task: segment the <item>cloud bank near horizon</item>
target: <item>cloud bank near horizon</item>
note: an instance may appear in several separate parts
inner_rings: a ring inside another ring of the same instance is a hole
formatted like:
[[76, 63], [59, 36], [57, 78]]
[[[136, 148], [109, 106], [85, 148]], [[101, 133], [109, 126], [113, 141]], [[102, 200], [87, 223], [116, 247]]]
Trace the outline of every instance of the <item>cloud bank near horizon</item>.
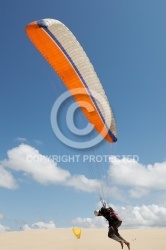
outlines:
[[[119, 207], [112, 204], [112, 206], [120, 215], [123, 221], [121, 227], [122, 229], [143, 228], [153, 228], [157, 227], [160, 228], [165, 227], [166, 223], [166, 203], [158, 205], [156, 204], [149, 205], [135, 206], [133, 206]], [[72, 227], [89, 228], [103, 228], [108, 227], [108, 223], [106, 221], [103, 217], [95, 217], [87, 218], [77, 217], [79, 218], [74, 218], [70, 223], [74, 226]], [[51, 229], [56, 228], [56, 226], [54, 221], [45, 222], [41, 221], [39, 221], [30, 225], [26, 224], [24, 224], [21, 228], [22, 232], [23, 231], [35, 229]], [[2, 232], [13, 231], [7, 226], [3, 226], [5, 225], [0, 224], [0, 232]]]

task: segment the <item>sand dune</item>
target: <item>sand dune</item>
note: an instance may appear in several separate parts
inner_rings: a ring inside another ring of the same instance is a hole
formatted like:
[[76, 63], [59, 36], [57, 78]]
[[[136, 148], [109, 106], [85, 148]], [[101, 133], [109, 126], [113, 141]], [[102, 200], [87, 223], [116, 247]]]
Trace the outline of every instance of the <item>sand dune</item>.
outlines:
[[[56, 229], [34, 230], [15, 232], [10, 232], [0, 233], [0, 249], [3, 250], [66, 250], [102, 250], [110, 250], [112, 249], [117, 250], [121, 249], [120, 244], [108, 238], [107, 237], [107, 229], [86, 229], [82, 228], [82, 234], [80, 239], [77, 239], [70, 228], [61, 229], [57, 228]], [[166, 250], [166, 229], [135, 229], [131, 230], [120, 230], [120, 233], [126, 240], [130, 241], [132, 250]], [[127, 250], [126, 246], [123, 248]]]

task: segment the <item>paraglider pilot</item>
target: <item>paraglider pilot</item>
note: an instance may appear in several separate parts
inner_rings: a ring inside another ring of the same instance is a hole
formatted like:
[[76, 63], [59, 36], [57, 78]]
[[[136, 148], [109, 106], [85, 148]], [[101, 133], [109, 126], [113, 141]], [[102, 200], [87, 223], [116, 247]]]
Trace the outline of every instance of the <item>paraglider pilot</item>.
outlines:
[[120, 217], [119, 216], [116, 211], [115, 211], [110, 207], [108, 208], [104, 207], [103, 207], [99, 210], [95, 210], [94, 212], [95, 216], [102, 216], [108, 221], [109, 225], [108, 237], [119, 242], [121, 244], [122, 250], [123, 248], [123, 244], [126, 244], [129, 250], [130, 250], [130, 243], [128, 242], [119, 234], [118, 229], [122, 223], [122, 221]]

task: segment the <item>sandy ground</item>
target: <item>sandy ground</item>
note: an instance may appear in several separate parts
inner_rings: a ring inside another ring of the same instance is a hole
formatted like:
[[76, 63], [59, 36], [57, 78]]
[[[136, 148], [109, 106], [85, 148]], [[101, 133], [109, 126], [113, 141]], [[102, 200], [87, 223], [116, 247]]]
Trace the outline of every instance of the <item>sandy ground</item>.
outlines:
[[[38, 230], [34, 230], [15, 232], [10, 232], [0, 233], [0, 250], [63, 250], [110, 250], [112, 249], [117, 250], [122, 249], [119, 243], [108, 238], [107, 237], [107, 229], [86, 229], [82, 228], [82, 234], [80, 239], [77, 239], [70, 228], [61, 229], [57, 228], [57, 229]], [[127, 240], [130, 241], [132, 250], [166, 250], [166, 229], [135, 229], [131, 230], [119, 230], [120, 234]], [[123, 248], [127, 250], [126, 246]]]

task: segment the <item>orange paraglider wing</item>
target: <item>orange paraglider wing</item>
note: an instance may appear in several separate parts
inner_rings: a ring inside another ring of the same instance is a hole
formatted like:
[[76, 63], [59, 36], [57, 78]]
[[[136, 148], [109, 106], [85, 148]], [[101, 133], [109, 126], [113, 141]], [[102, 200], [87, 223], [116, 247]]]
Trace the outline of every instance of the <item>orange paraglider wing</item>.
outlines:
[[[59, 21], [52, 19], [43, 19], [31, 23], [26, 26], [26, 32], [28, 36], [32, 42], [49, 63], [59, 76], [66, 86], [71, 93], [73, 89], [82, 89], [83, 93], [80, 95], [74, 95], [73, 97], [80, 107], [79, 103], [84, 102], [93, 107], [94, 112], [90, 112], [85, 108], [81, 108], [83, 112], [87, 118], [94, 126], [100, 135], [110, 142], [116, 142], [117, 140], [116, 128], [114, 116], [103, 88], [92, 65], [89, 60], [86, 54], [75, 37], [71, 32], [64, 24]], [[94, 92], [99, 94], [96, 99]]]

